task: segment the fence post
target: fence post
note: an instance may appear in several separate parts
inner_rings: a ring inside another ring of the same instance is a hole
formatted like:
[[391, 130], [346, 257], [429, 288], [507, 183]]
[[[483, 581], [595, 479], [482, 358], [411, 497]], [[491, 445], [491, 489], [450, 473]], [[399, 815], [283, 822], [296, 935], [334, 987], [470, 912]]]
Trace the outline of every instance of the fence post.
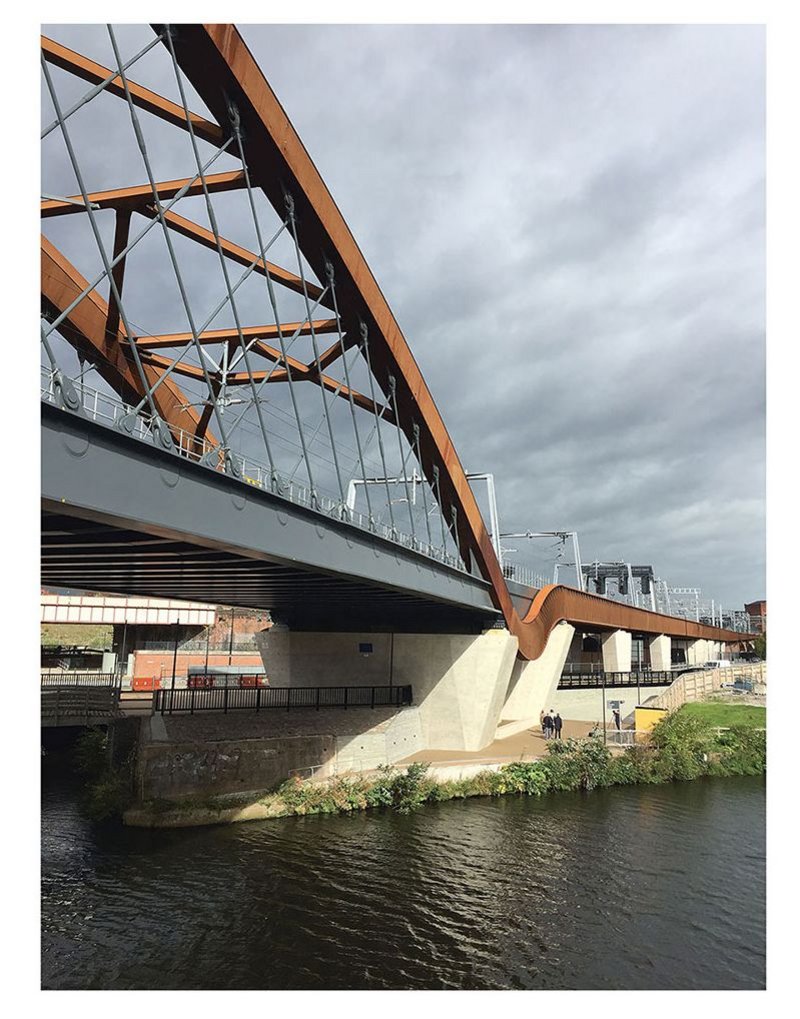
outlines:
[[375, 705], [375, 688], [376, 687], [372, 686], [371, 691], [371, 708], [374, 709]]
[[348, 688], [344, 686], [344, 706], [345, 710], [347, 709], [348, 699]]
[[320, 707], [320, 687], [317, 687], [316, 694], [316, 710], [318, 711]]
[[223, 707], [224, 713], [227, 713], [228, 707], [228, 691], [227, 676], [224, 688]]
[[260, 705], [261, 687], [257, 685], [256, 690], [257, 691], [256, 698], [256, 713], [259, 713], [260, 709]]
[[194, 710], [195, 698], [196, 688], [192, 687], [191, 691], [190, 704], [190, 714], [193, 714]]
[[291, 698], [292, 688], [288, 686], [287, 691], [287, 713], [291, 707]]

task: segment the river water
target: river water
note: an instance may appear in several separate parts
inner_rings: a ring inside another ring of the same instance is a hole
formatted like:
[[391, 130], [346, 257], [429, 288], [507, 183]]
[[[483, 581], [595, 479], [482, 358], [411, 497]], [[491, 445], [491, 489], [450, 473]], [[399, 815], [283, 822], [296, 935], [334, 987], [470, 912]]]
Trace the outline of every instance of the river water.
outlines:
[[763, 988], [765, 981], [765, 782], [759, 778], [734, 778], [534, 798], [477, 799], [428, 806], [409, 816], [380, 811], [245, 823], [224, 827], [153, 832], [91, 823], [79, 814], [76, 788], [62, 772], [44, 772], [42, 823], [42, 987], [47, 988], [167, 989], [686, 989]]

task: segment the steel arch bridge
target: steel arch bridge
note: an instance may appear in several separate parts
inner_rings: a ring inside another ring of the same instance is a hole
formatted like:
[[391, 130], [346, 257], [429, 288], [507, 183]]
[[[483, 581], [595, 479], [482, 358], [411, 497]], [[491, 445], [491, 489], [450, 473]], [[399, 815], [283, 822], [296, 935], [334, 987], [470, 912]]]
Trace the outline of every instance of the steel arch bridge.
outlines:
[[43, 36], [42, 319], [43, 581], [50, 584], [285, 608], [335, 626], [354, 614], [379, 626], [483, 627], [500, 622], [518, 638], [521, 657], [536, 659], [557, 622], [712, 640], [741, 640], [743, 635], [623, 605], [559, 585], [531, 591], [506, 579], [454, 445], [402, 331], [330, 193], [240, 34], [233, 25], [151, 25], [91, 39], [105, 63]]

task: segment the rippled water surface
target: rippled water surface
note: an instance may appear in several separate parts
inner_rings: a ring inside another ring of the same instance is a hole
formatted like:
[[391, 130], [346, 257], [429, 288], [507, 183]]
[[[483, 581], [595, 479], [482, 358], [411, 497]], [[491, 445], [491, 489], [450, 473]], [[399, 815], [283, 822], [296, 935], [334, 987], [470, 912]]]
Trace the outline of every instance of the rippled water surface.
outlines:
[[426, 807], [409, 816], [374, 811], [346, 816], [302, 818], [169, 832], [151, 832], [96, 825], [80, 817], [74, 790], [62, 777], [44, 774], [42, 862], [42, 983], [45, 988], [415, 989], [760, 988], [765, 980], [765, 785], [759, 778], [721, 779], [659, 787], [618, 788], [591, 794], [456, 802]]

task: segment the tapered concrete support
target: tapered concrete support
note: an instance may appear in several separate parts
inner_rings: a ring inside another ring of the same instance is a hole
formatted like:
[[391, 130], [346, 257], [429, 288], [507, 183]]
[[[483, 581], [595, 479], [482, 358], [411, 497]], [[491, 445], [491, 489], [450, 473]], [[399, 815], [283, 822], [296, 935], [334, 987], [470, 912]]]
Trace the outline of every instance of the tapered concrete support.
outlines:
[[479, 750], [493, 741], [519, 647], [517, 639], [505, 630], [495, 629], [478, 636], [446, 635], [415, 635], [399, 634], [394, 636], [394, 683], [412, 685], [415, 704], [419, 705], [423, 742], [428, 749], [450, 749]]
[[511, 678], [508, 695], [502, 710], [498, 736], [506, 736], [538, 724], [540, 712], [551, 707], [575, 632], [574, 626], [562, 621], [551, 632], [542, 655], [534, 661], [516, 660]]
[[493, 740], [516, 658], [518, 639], [503, 629], [494, 629], [477, 636], [456, 634], [310, 633], [273, 628], [257, 636], [268, 679], [273, 686], [335, 686], [412, 685], [414, 707], [404, 711], [418, 712], [422, 744], [418, 749], [446, 749], [479, 750]]
[[582, 663], [583, 651], [583, 632], [573, 630], [573, 635], [568, 650], [566, 661], [571, 663], [578, 664]]
[[666, 635], [659, 635], [649, 639], [650, 664], [653, 671], [669, 671], [671, 667], [671, 638]]
[[688, 640], [687, 649], [687, 664], [694, 665], [702, 665], [709, 661], [712, 656], [712, 652], [709, 641], [704, 639]]
[[632, 636], [630, 632], [623, 630], [617, 630], [602, 636], [602, 648], [603, 670], [607, 672], [630, 672], [632, 659]]

